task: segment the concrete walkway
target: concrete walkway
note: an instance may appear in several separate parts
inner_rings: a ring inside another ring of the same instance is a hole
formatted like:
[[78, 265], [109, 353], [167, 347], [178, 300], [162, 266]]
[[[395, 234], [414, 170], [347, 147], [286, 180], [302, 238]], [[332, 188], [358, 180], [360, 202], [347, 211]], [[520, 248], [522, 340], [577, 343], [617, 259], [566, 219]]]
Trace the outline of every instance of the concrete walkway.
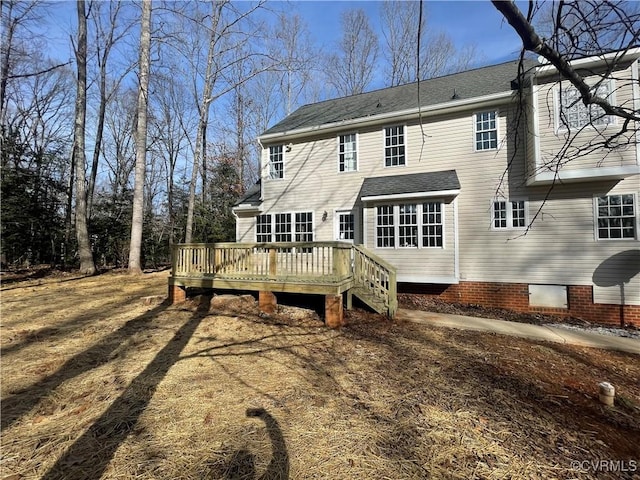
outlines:
[[418, 323], [428, 324], [437, 326], [494, 333], [530, 339], [613, 350], [621, 351], [640, 355], [640, 340], [629, 338], [610, 336], [588, 331], [567, 329], [490, 319], [405, 309], [398, 309], [396, 319]]

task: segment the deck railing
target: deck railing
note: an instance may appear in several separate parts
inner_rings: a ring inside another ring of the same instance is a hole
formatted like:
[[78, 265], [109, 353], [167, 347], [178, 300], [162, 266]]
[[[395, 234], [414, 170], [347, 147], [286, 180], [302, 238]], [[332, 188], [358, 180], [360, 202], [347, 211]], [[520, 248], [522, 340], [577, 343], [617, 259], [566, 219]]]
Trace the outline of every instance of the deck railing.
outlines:
[[[354, 286], [357, 291], [362, 291], [366, 295], [371, 295], [374, 304], [379, 302], [384, 305], [384, 309], [390, 317], [394, 316], [398, 308], [397, 295], [397, 289], [396, 268], [384, 260], [361, 246], [353, 246], [353, 252], [354, 256], [353, 261]], [[362, 300], [367, 301], [363, 296]]]
[[289, 243], [252, 244], [248, 243], [196, 243], [173, 245], [172, 277], [213, 277], [230, 279], [273, 280], [291, 279], [295, 277], [298, 281], [340, 281], [351, 276], [351, 245], [343, 242], [297, 242]]
[[180, 278], [208, 278], [243, 282], [282, 282], [303, 284], [308, 283], [325, 284], [351, 282], [352, 293], [357, 296], [375, 310], [393, 317], [397, 309], [396, 278], [396, 270], [392, 265], [363, 247], [344, 242], [297, 242], [291, 243], [195, 243], [174, 245], [171, 277]]

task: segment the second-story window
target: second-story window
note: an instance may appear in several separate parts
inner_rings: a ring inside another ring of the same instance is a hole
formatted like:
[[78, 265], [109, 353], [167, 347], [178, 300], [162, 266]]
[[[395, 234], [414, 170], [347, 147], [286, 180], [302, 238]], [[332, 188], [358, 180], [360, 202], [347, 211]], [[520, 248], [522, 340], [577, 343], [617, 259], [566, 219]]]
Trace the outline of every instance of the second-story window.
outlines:
[[339, 137], [339, 172], [346, 172], [357, 171], [357, 154], [356, 133], [341, 135]]
[[[559, 90], [560, 103], [560, 110], [558, 113], [558, 128], [578, 129], [590, 124], [596, 126], [605, 126], [611, 123], [611, 117], [605, 114], [604, 110], [600, 107], [596, 105], [586, 106], [582, 100], [582, 96], [574, 86], [569, 86]], [[595, 88], [595, 94], [601, 98], [605, 98], [609, 97], [611, 90], [610, 82], [606, 81]]]
[[496, 111], [488, 111], [486, 112], [480, 112], [475, 114], [475, 150], [477, 151], [497, 149], [497, 140], [498, 136], [497, 134]]
[[386, 167], [405, 165], [406, 163], [405, 148], [405, 129], [403, 124], [399, 126], [387, 127], [384, 129], [385, 139], [385, 147], [384, 154]]
[[284, 178], [284, 160], [283, 145], [278, 145], [274, 146], [269, 146], [269, 179], [280, 179]]

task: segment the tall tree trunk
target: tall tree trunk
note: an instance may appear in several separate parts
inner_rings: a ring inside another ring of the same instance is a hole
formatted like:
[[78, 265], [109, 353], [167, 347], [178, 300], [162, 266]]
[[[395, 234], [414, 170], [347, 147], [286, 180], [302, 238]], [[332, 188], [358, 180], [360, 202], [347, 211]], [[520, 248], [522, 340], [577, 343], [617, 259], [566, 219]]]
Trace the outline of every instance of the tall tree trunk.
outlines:
[[96, 272], [89, 236], [87, 224], [87, 210], [85, 180], [85, 166], [86, 162], [85, 149], [86, 103], [87, 80], [86, 76], [87, 62], [87, 21], [85, 11], [85, 0], [77, 0], [78, 32], [76, 56], [77, 68], [77, 92], [75, 106], [74, 141], [73, 154], [75, 163], [76, 195], [75, 222], [81, 273], [91, 275]]
[[[214, 2], [212, 5], [213, 10], [212, 15], [212, 22], [209, 41], [207, 62], [200, 114], [197, 132], [196, 143], [191, 180], [189, 191], [189, 195], [186, 228], [185, 235], [185, 242], [190, 243], [192, 239], [195, 205], [195, 194], [200, 161], [205, 155], [206, 129], [208, 124], [212, 90], [213, 86], [215, 46], [218, 32], [218, 24], [222, 11], [223, 3]], [[202, 186], [204, 191], [205, 185]], [[204, 167], [204, 160], [202, 164]]]
[[87, 195], [88, 211], [88, 217], [90, 217], [94, 198], [94, 193], [100, 154], [102, 146], [102, 141], [104, 129], [104, 122], [107, 98], [106, 91], [106, 61], [100, 65], [100, 102], [99, 106], [98, 119], [93, 156]]
[[148, 88], [150, 66], [151, 16], [151, 0], [142, 0], [142, 14], [140, 38], [139, 82], [137, 110], [137, 122], [135, 138], [136, 146], [136, 154], [135, 177], [131, 234], [129, 257], [129, 273], [142, 273], [141, 262], [141, 252], [144, 211], [144, 190], [146, 159]]

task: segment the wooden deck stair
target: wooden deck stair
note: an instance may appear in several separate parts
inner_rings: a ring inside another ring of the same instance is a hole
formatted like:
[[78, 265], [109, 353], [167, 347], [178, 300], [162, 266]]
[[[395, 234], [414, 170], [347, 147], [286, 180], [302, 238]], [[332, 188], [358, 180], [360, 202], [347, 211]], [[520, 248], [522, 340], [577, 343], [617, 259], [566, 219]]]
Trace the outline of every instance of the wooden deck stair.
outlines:
[[354, 286], [349, 292], [375, 311], [393, 318], [397, 310], [397, 291], [396, 268], [364, 247], [360, 245], [353, 247], [353, 268]]
[[362, 246], [357, 246], [344, 242], [309, 242], [305, 243], [284, 243], [252, 244], [246, 243], [184, 244], [174, 245], [172, 255], [172, 270], [169, 280], [169, 294], [173, 301], [184, 296], [186, 288], [190, 287], [244, 290], [256, 290], [260, 292], [277, 292], [319, 294], [340, 298], [345, 291], [347, 295], [347, 308], [351, 307], [351, 299], [353, 295], [377, 312], [393, 317], [397, 310], [396, 281], [396, 271], [394, 267]]

